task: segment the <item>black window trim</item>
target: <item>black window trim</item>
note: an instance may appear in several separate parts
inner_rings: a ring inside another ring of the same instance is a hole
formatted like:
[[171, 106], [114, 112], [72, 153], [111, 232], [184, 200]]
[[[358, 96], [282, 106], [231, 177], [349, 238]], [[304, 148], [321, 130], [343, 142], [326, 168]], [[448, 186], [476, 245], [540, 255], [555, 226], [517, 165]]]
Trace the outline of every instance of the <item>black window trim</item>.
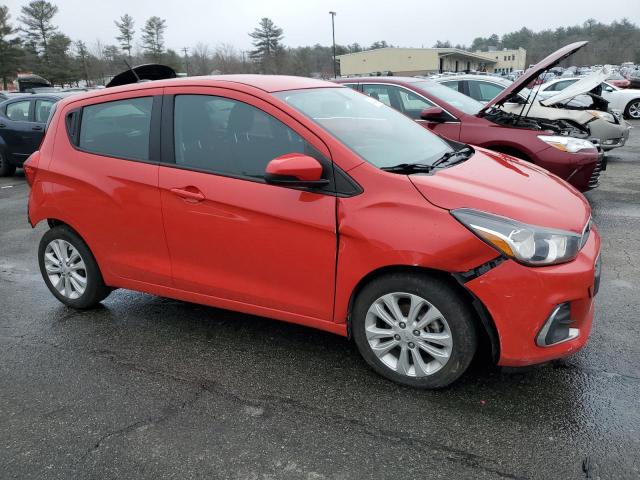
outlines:
[[[143, 95], [132, 97], [120, 98], [84, 105], [67, 112], [63, 120], [65, 125], [66, 133], [72, 147], [76, 150], [83, 153], [122, 160], [155, 165], [163, 164], [160, 160], [160, 132], [158, 127], [160, 124], [160, 118], [163, 100], [161, 94], [156, 95]], [[141, 98], [152, 98], [152, 107], [150, 123], [149, 142], [149, 159], [147, 160], [122, 156], [111, 155], [87, 150], [80, 147], [79, 144], [83, 112], [86, 107], [88, 107], [121, 101], [140, 99]], [[66, 121], [66, 117], [76, 113], [75, 124], [75, 135], [71, 135]], [[157, 160], [153, 160], [152, 154], [157, 155]]]
[[[177, 164], [175, 160], [174, 111], [175, 107], [175, 97], [182, 95], [192, 95], [211, 96], [225, 98], [233, 101], [247, 103], [230, 97], [224, 97], [215, 94], [186, 92], [165, 94], [162, 103], [162, 116], [160, 132], [160, 162], [162, 166], [212, 175], [270, 185], [266, 180], [259, 178], [225, 172], [219, 172]], [[272, 187], [286, 188], [339, 197], [349, 197], [357, 195], [363, 192], [362, 187], [330, 159], [325, 158], [323, 152], [318, 152], [323, 160], [319, 160], [323, 167], [323, 173], [327, 176], [330, 183], [322, 187], [309, 187], [278, 185], [271, 185]], [[337, 191], [336, 184], [336, 175], [340, 175], [352, 187], [351, 191]], [[273, 116], [253, 105], [247, 104], [261, 111], [267, 115]], [[295, 132], [308, 143], [300, 133]], [[275, 117], [277, 121], [283, 122]]]

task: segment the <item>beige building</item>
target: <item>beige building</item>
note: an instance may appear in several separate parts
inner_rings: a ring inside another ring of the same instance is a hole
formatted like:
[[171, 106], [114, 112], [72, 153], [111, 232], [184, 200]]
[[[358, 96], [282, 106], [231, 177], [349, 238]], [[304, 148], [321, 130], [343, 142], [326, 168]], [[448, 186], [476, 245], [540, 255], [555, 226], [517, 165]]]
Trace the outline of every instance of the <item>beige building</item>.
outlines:
[[488, 59], [493, 60], [496, 62], [493, 66], [495, 73], [509, 73], [518, 70], [526, 70], [526, 50], [522, 48], [517, 49], [509, 50], [505, 49], [486, 52], [476, 51], [475, 53]]
[[[341, 55], [337, 57], [340, 64], [340, 71], [342, 76], [356, 76], [384, 74], [391, 74], [399, 76], [425, 75], [444, 72], [485, 71], [494, 72], [498, 63], [503, 68], [511, 68], [511, 64], [507, 65], [507, 60], [502, 60], [501, 52], [470, 52], [454, 48], [399, 48], [389, 47]], [[519, 49], [515, 55], [524, 64], [526, 53], [525, 49]], [[505, 52], [504, 57], [508, 57]]]

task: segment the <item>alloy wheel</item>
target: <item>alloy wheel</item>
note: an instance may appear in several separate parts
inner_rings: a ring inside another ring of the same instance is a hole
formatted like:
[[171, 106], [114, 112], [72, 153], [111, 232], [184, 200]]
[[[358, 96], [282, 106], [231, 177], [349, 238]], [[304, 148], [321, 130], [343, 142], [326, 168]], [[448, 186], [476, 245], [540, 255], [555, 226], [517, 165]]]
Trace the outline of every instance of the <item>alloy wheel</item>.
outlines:
[[452, 352], [453, 342], [451, 331], [445, 318], [439, 310], [425, 299], [417, 295], [401, 292], [395, 292], [384, 295], [376, 300], [369, 308], [365, 320], [365, 334], [371, 350], [385, 366], [400, 374], [412, 377], [423, 377], [431, 375], [440, 370], [449, 360]]
[[640, 100], [637, 100], [630, 104], [628, 108], [628, 113], [631, 118], [636, 119], [640, 119]]
[[70, 243], [61, 239], [54, 239], [46, 246], [44, 254], [44, 261], [46, 273], [53, 287], [63, 296], [70, 299], [76, 299], [83, 295], [87, 286], [87, 273], [85, 263], [77, 249]]

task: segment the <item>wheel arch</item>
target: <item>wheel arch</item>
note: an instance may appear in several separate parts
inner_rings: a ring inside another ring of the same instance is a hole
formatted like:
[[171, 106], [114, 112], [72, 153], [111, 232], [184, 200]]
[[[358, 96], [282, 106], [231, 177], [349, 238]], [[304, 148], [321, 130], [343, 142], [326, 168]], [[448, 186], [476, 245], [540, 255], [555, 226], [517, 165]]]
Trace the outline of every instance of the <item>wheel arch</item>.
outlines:
[[390, 265], [379, 268], [368, 273], [357, 283], [350, 296], [348, 305], [347, 328], [347, 338], [352, 339], [352, 311], [355, 300], [364, 287], [377, 278], [396, 273], [401, 273], [417, 275], [424, 275], [441, 280], [463, 296], [468, 302], [477, 316], [480, 345], [491, 358], [494, 363], [498, 361], [500, 353], [500, 344], [499, 335], [495, 323], [488, 310], [478, 297], [465, 287], [463, 282], [450, 272], [420, 266], [402, 265]]
[[629, 107], [635, 102], [636, 102], [640, 101], [640, 97], [636, 97], [628, 101], [625, 106], [623, 111], [624, 115], [624, 117], [628, 119], [632, 118], [634, 118], [629, 115]]
[[523, 149], [517, 146], [510, 144], [497, 144], [487, 145], [483, 147], [495, 151], [501, 153], [513, 156], [522, 160], [531, 161], [531, 154], [527, 152]]

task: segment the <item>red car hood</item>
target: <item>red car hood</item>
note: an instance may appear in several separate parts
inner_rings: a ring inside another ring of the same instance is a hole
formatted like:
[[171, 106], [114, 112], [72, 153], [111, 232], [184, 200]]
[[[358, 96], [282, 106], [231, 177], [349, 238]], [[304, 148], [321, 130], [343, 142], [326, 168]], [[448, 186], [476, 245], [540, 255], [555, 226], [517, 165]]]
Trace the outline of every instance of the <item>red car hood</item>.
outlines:
[[494, 98], [488, 102], [485, 106], [479, 113], [486, 111], [495, 105], [500, 105], [519, 92], [535, 79], [544, 71], [553, 67], [566, 58], [572, 55], [587, 44], [587, 41], [580, 41], [565, 46], [554, 52], [527, 70], [515, 81]]
[[563, 180], [547, 171], [529, 163], [506, 155], [482, 149], [476, 148], [476, 153], [469, 159], [457, 165], [439, 171], [432, 175], [413, 175], [409, 177], [421, 194], [431, 203], [445, 209], [470, 208], [507, 217], [530, 224], [582, 233], [591, 213], [590, 206], [583, 195]]

